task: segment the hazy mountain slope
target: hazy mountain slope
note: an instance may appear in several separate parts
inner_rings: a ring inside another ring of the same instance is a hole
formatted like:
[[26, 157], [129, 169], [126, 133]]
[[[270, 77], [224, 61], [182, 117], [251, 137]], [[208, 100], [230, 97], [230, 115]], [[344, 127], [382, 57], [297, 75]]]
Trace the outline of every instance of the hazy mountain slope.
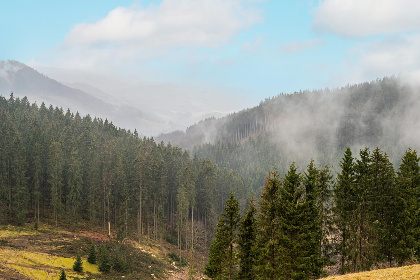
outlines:
[[[141, 111], [131, 106], [120, 104], [114, 104], [115, 100], [112, 100], [105, 96], [108, 102], [102, 100], [100, 92], [95, 95], [86, 93], [85, 91], [67, 86], [45, 76], [33, 69], [23, 64], [16, 61], [0, 61], [0, 95], [7, 96], [12, 92], [15, 96], [22, 97], [27, 96], [30, 102], [34, 102], [50, 104], [61, 107], [65, 110], [68, 108], [74, 112], [78, 111], [83, 115], [88, 114], [110, 120], [118, 126], [133, 130], [136, 128], [141, 134], [149, 135], [156, 133], [167, 126], [160, 118], [149, 113], [145, 114]], [[92, 88], [90, 88], [91, 93], [96, 91]], [[84, 89], [90, 89], [86, 85]]]
[[282, 171], [286, 170], [291, 162], [296, 162], [301, 169], [305, 168], [312, 157], [319, 166], [328, 165], [337, 167], [346, 147], [351, 147], [356, 155], [363, 146], [372, 148], [379, 147], [388, 154], [395, 167], [398, 167], [400, 159], [408, 147], [419, 150], [420, 146], [420, 89], [412, 86], [398, 78], [392, 77], [366, 83], [330, 90], [296, 92], [288, 95], [282, 94], [265, 100], [255, 107], [235, 113], [220, 119], [208, 119], [188, 128], [185, 132], [177, 132], [161, 135], [156, 138], [189, 149], [196, 147], [194, 151], [200, 157], [208, 157], [220, 165], [239, 170], [241, 175], [251, 180], [250, 184], [256, 187], [261, 186], [268, 171], [276, 166]]

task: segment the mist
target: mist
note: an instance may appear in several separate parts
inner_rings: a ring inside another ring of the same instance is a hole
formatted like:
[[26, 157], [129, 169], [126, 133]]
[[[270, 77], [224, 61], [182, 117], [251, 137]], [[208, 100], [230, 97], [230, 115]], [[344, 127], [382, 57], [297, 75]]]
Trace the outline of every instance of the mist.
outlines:
[[301, 91], [290, 94], [283, 94], [264, 100], [257, 106], [234, 113], [219, 119], [211, 118], [198, 123], [185, 131], [160, 135], [156, 140], [168, 142], [191, 150], [200, 157], [209, 157], [220, 165], [237, 170], [246, 178], [251, 178], [250, 184], [254, 189], [262, 186], [267, 172], [276, 167], [282, 175], [287, 171], [291, 163], [295, 162], [300, 172], [304, 172], [312, 158], [317, 166], [322, 168], [328, 165], [335, 175], [339, 170], [339, 164], [347, 147], [351, 148], [354, 158], [358, 158], [359, 150], [369, 148], [371, 152], [377, 147], [388, 155], [396, 171], [407, 148], [420, 149], [420, 111], [420, 87], [407, 77], [388, 77], [374, 81], [338, 88], [309, 91]]

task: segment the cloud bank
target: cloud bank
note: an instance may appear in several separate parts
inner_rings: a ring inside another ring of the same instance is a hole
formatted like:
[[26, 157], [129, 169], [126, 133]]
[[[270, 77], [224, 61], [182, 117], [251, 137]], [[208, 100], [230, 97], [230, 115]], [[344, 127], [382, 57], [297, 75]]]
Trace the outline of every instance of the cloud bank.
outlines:
[[347, 37], [363, 37], [378, 34], [388, 34], [397, 32], [412, 31], [420, 31], [420, 18], [417, 13], [420, 9], [420, 2], [416, 0], [348, 0], [344, 1], [340, 0], [324, 0], [315, 10], [313, 26], [316, 31], [335, 34], [335, 35]]
[[82, 45], [101, 48], [104, 44], [124, 45], [129, 44], [142, 48], [163, 48], [209, 46], [216, 46], [229, 39], [241, 30], [261, 21], [261, 17], [257, 10], [245, 7], [242, 1], [202, 0], [197, 1], [189, 0], [163, 0], [159, 6], [149, 6], [145, 8], [139, 8], [134, 5], [130, 7], [119, 7], [109, 12], [105, 18], [93, 23], [81, 23], [75, 26], [66, 37], [64, 45], [70, 47], [76, 45]]

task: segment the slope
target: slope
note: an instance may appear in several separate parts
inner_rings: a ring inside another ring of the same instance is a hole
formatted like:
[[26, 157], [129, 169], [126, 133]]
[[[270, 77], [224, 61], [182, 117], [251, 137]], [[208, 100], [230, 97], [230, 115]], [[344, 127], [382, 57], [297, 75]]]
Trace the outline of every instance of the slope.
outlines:
[[[88, 114], [96, 116], [105, 119], [111, 119], [118, 126], [133, 130], [135, 129], [140, 130], [149, 135], [155, 133], [167, 125], [158, 117], [150, 113], [145, 113], [131, 106], [119, 104], [114, 100], [105, 101], [97, 95], [87, 93], [85, 90], [89, 88], [85, 86], [75, 85], [76, 88], [64, 85], [43, 75], [32, 68], [25, 65], [18, 61], [8, 61], [0, 61], [0, 95], [7, 96], [12, 92], [17, 96], [22, 98], [25, 96], [32, 101], [37, 101], [40, 105], [43, 101], [48, 107], [50, 104], [61, 107], [65, 109], [69, 108], [74, 113], [77, 111], [83, 115]], [[96, 89], [90, 88], [93, 93]]]

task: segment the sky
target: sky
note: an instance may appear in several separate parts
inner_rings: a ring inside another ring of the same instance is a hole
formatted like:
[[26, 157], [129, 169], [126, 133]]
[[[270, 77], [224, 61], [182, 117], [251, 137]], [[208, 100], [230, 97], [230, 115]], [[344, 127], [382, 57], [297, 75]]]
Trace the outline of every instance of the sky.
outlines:
[[[61, 81], [76, 82], [79, 78], [106, 91], [103, 85], [112, 79], [121, 81], [125, 84], [146, 83], [161, 83], [186, 85], [193, 88], [208, 88], [218, 93], [213, 110], [217, 109], [217, 104], [232, 103], [238, 106], [253, 107], [266, 98], [282, 93], [291, 93], [295, 91], [339, 87], [393, 75], [420, 77], [420, 1], [414, 0], [299, 0], [163, 0], [159, 1], [129, 0], [80, 0], [66, 1], [44, 0], [40, 1], [24, 0], [0, 2], [0, 60], [17, 60]], [[195, 98], [201, 98], [198, 89]], [[109, 86], [109, 91], [119, 91]]]

